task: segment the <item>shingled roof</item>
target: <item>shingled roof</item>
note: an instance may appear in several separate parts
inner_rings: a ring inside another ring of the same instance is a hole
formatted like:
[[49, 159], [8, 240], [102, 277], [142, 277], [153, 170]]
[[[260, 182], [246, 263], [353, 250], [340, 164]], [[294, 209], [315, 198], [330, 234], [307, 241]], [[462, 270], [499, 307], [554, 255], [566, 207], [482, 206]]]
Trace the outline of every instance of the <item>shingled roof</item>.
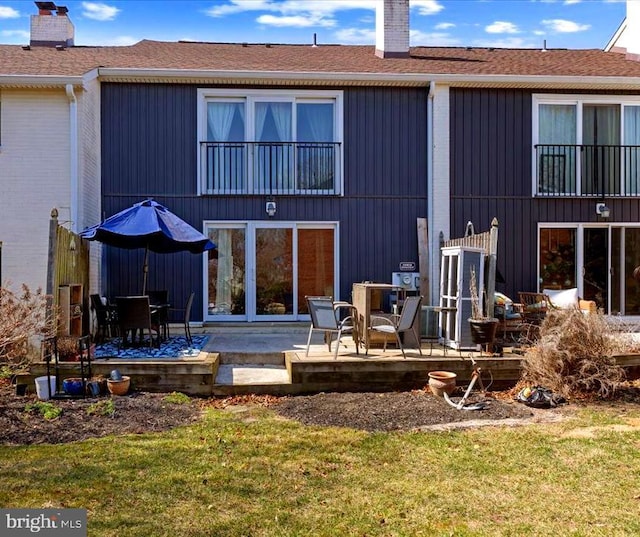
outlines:
[[182, 78], [196, 79], [239, 78], [288, 77], [297, 81], [319, 79], [343, 82], [352, 80], [425, 84], [430, 80], [448, 81], [456, 85], [494, 84], [535, 84], [536, 78], [544, 79], [545, 83], [582, 84], [640, 89], [640, 62], [627, 59], [624, 54], [599, 50], [469, 48], [461, 47], [415, 47], [410, 49], [410, 57], [381, 59], [375, 55], [373, 46], [332, 45], [234, 44], [187, 42], [164, 42], [144, 40], [132, 46], [116, 47], [70, 47], [59, 50], [47, 47], [25, 47], [0, 44], [0, 84], [9, 84], [13, 79], [35, 77], [82, 77], [97, 69], [101, 78], [119, 80], [143, 79], [147, 81], [174, 80]]

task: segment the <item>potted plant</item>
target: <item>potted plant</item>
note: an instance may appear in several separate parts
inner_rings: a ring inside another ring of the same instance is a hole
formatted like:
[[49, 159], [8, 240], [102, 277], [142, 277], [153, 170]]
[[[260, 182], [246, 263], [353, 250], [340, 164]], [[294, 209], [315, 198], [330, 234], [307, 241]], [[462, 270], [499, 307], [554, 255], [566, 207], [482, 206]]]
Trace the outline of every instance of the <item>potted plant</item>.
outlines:
[[483, 311], [477, 289], [475, 267], [470, 267], [470, 293], [472, 314], [468, 320], [470, 325], [471, 333], [471, 337], [474, 344], [479, 345], [489, 345], [493, 343], [495, 336], [499, 320], [497, 318], [486, 316]]

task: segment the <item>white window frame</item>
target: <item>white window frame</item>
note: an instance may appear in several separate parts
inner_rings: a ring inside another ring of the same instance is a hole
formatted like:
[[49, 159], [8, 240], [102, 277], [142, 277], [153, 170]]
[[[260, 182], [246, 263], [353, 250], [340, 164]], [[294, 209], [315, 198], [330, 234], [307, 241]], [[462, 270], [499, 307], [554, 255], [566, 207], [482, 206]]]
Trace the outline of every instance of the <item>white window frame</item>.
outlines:
[[[608, 281], [607, 311], [611, 311], [612, 297], [612, 289], [614, 278], [622, 278], [622, 271], [612, 265], [611, 250], [613, 246], [613, 229], [620, 229], [626, 231], [630, 229], [640, 229], [640, 225], [636, 222], [600, 222], [578, 223], [540, 222], [537, 227], [536, 247], [537, 279], [537, 287], [542, 291], [540, 284], [540, 234], [543, 229], [571, 229], [576, 231], [576, 248], [575, 252], [576, 276], [576, 284], [580, 298], [584, 295], [584, 258], [585, 254], [584, 241], [585, 230], [592, 228], [607, 229], [608, 235], [607, 269]], [[620, 298], [621, 311], [626, 310], [626, 297], [623, 292]], [[624, 259], [626, 255], [624, 242], [620, 246], [620, 257]], [[626, 318], [640, 318], [633, 315], [625, 315]], [[621, 279], [617, 282], [622, 288], [624, 285]]]
[[[255, 142], [255, 102], [292, 102], [292, 109], [292, 142], [297, 140], [297, 103], [334, 103], [334, 142], [339, 144], [339, 155], [335, 171], [337, 178], [335, 189], [335, 195], [344, 196], [344, 130], [343, 91], [337, 90], [269, 90], [201, 88], [197, 89], [197, 128], [198, 146], [201, 141], [207, 141], [207, 103], [211, 101], [237, 101], [241, 100], [245, 102], [245, 118], [246, 142]], [[197, 158], [198, 173], [197, 184], [197, 191], [198, 195], [216, 194], [216, 192], [205, 191], [200, 147], [198, 147]], [[243, 194], [254, 194], [253, 180], [249, 181], [249, 175], [247, 189]], [[296, 194], [315, 194], [313, 189], [296, 190]]]
[[[537, 186], [537, 165], [535, 147], [539, 142], [539, 113], [540, 105], [568, 105], [572, 104], [576, 106], [576, 145], [582, 145], [582, 127], [583, 122], [582, 113], [584, 104], [620, 104], [620, 136], [621, 144], [625, 146], [624, 135], [624, 106], [640, 106], [640, 96], [626, 95], [615, 96], [607, 95], [555, 94], [533, 94], [532, 99], [532, 145], [531, 152], [532, 174], [531, 188], [532, 196], [553, 197], [538, 192]], [[581, 195], [582, 190], [580, 162], [576, 159], [577, 196]], [[620, 191], [624, 195], [623, 183]], [[566, 194], [558, 194], [558, 196], [566, 197]], [[624, 175], [623, 170], [621, 170], [621, 179]]]
[[298, 251], [298, 231], [304, 229], [330, 229], [334, 231], [334, 286], [335, 300], [340, 300], [340, 221], [291, 221], [255, 220], [221, 221], [215, 220], [204, 220], [203, 225], [203, 233], [207, 235], [209, 228], [214, 227], [228, 229], [245, 229], [245, 285], [246, 309], [244, 315], [210, 315], [208, 311], [208, 256], [203, 256], [203, 298], [203, 319], [207, 322], [244, 321], [248, 322], [273, 321], [310, 321], [310, 314], [299, 314], [298, 305], [295, 301], [294, 313], [285, 315], [258, 315], [254, 312], [256, 308], [255, 297], [255, 257], [256, 253], [255, 236], [257, 228], [289, 228], [293, 230], [293, 256], [295, 261], [293, 268], [293, 293], [297, 298], [298, 290], [298, 272], [299, 268]]

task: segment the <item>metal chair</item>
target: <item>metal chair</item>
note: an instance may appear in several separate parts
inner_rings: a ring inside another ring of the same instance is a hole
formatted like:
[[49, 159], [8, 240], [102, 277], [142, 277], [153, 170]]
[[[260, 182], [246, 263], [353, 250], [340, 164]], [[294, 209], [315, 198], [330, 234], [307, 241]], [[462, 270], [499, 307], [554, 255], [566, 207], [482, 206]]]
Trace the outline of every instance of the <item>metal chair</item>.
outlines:
[[[337, 333], [336, 346], [334, 354], [334, 360], [337, 359], [340, 341], [343, 334], [348, 333], [353, 333], [356, 329], [355, 324], [355, 320], [351, 314], [340, 320], [338, 318], [338, 309], [346, 307], [354, 307], [349, 304], [344, 302], [334, 302], [331, 297], [308, 297], [306, 299], [312, 323], [309, 332], [305, 357], [308, 357], [313, 332], [318, 331], [323, 332], [328, 349], [331, 353], [332, 337], [333, 333]], [[357, 342], [356, 343], [356, 353], [359, 353]]]
[[[383, 324], [372, 324], [370, 330], [389, 335], [395, 335], [396, 340], [404, 358], [406, 358], [405, 351], [401, 339], [400, 334], [407, 332], [412, 332], [418, 344], [418, 351], [422, 357], [421, 344], [421, 337], [419, 332], [419, 328], [415, 322], [421, 307], [422, 297], [416, 296], [406, 298], [400, 315], [393, 315], [391, 319], [386, 317], [376, 316], [370, 316], [371, 323], [378, 322]], [[384, 351], [386, 351], [387, 341], [385, 337], [384, 344]]]
[[191, 292], [187, 300], [186, 304], [184, 308], [171, 308], [170, 311], [183, 312], [183, 321], [184, 327], [185, 337], [189, 346], [193, 345], [192, 344], [192, 338], [190, 330], [190, 318], [193, 301], [195, 296], [195, 292]]
[[136, 333], [140, 330], [140, 340], [143, 341], [145, 330], [148, 335], [150, 348], [154, 343], [153, 332], [156, 332], [156, 340], [158, 348], [160, 347], [160, 326], [152, 324], [149, 296], [138, 296], [116, 297], [116, 300], [121, 338], [121, 345], [126, 347], [128, 334], [131, 330], [132, 336], [132, 346], [136, 337]]
[[92, 294], [90, 296], [91, 308], [95, 311], [97, 325], [94, 338], [96, 342], [101, 342], [113, 336], [117, 329], [117, 317], [114, 310], [107, 305], [103, 303], [102, 298], [99, 294]]
[[169, 337], [169, 290], [157, 290], [155, 291], [148, 291], [147, 294], [149, 297], [150, 304], [158, 307], [154, 313], [152, 313], [152, 321], [162, 329], [162, 339], [166, 341]]

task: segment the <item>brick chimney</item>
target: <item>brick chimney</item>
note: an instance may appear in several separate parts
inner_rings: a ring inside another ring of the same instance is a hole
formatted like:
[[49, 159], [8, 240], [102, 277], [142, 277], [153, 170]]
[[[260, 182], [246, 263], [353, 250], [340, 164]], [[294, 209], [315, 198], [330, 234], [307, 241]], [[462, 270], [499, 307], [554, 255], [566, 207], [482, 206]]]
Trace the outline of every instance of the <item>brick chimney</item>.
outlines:
[[409, 0], [378, 0], [378, 4], [376, 7], [376, 48], [375, 53], [378, 57], [385, 58], [396, 58], [409, 57]]
[[[31, 15], [30, 42], [30, 46], [69, 47], [74, 45], [74, 27], [67, 15], [68, 9], [64, 6], [56, 6], [54, 2], [34, 2], [38, 8], [38, 15]], [[55, 16], [52, 11], [56, 12]]]

